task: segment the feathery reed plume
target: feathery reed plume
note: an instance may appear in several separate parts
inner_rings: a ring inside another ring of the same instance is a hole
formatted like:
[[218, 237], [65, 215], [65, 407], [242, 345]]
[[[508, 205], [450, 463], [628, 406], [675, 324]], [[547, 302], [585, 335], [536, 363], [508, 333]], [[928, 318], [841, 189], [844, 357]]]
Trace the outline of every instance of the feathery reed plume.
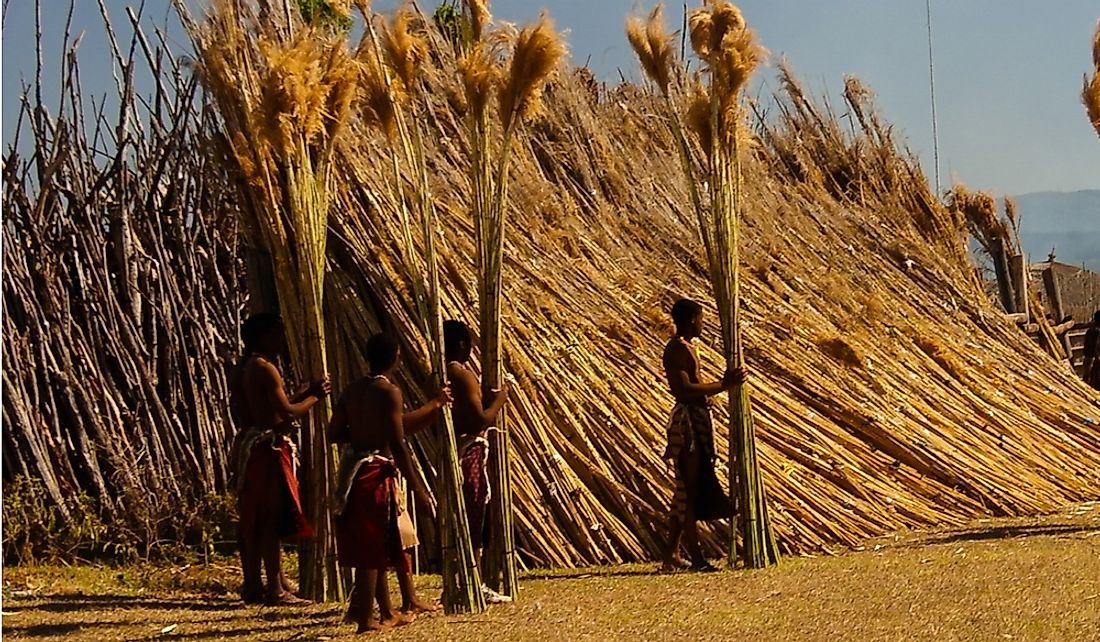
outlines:
[[472, 42], [476, 43], [482, 40], [487, 25], [491, 22], [492, 18], [488, 9], [488, 0], [467, 0], [470, 16], [470, 38]]
[[399, 98], [402, 94], [410, 91], [417, 82], [420, 68], [427, 56], [428, 45], [423, 32], [410, 29], [414, 16], [410, 10], [404, 8], [397, 11], [390, 26], [383, 23], [381, 42], [388, 63], [394, 74], [394, 78], [399, 84], [399, 93], [395, 91], [395, 98]]
[[490, 52], [488, 47], [482, 42], [476, 42], [459, 60], [459, 71], [464, 89], [467, 109], [474, 114], [484, 115], [493, 92], [500, 80], [501, 71]]
[[1100, 137], [1100, 21], [1098, 21], [1093, 40], [1093, 62], [1094, 68], [1091, 79], [1086, 74], [1082, 93], [1082, 101], [1085, 106], [1090, 122]]
[[394, 101], [387, 81], [386, 72], [382, 62], [372, 47], [365, 47], [360, 56], [361, 60], [359, 66], [360, 105], [361, 117], [366, 125], [376, 128], [383, 132], [388, 140], [392, 142], [397, 138], [398, 132]]
[[[956, 184], [948, 194], [948, 205], [950, 209], [961, 214], [966, 222], [972, 236], [991, 257], [995, 252], [993, 243], [1002, 242], [1006, 250], [1012, 250], [1012, 237], [1009, 226], [997, 213], [996, 199], [989, 193], [984, 191], [972, 192], [964, 185]], [[1010, 210], [1015, 213], [1015, 202], [1010, 207], [1008, 198], [1006, 202], [1006, 215]]]
[[662, 92], [666, 92], [669, 84], [673, 57], [673, 34], [666, 32], [663, 17], [664, 4], [657, 4], [646, 21], [636, 16], [629, 16], [626, 23], [626, 31], [628, 39], [635, 51], [647, 76], [660, 87]]
[[685, 121], [688, 127], [696, 137], [705, 154], [709, 156], [711, 152], [713, 134], [711, 126], [711, 106], [708, 88], [697, 78], [692, 84], [691, 93], [685, 115]]
[[504, 129], [508, 130], [519, 120], [537, 113], [544, 84], [549, 76], [556, 69], [566, 53], [565, 44], [554, 30], [553, 23], [544, 11], [535, 25], [524, 27], [516, 37], [509, 68], [498, 96], [500, 116]]

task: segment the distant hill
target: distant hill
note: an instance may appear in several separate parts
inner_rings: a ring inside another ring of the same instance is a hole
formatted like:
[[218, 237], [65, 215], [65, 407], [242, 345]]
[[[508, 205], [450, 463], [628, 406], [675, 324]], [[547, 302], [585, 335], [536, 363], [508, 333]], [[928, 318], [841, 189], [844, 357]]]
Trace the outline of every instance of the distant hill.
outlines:
[[1074, 192], [1035, 192], [1015, 196], [1021, 216], [1021, 234], [1025, 250], [1034, 262], [1045, 260], [1053, 248], [1059, 262], [1079, 266], [1083, 265], [1094, 271], [1100, 271], [1100, 190], [1083, 190]]

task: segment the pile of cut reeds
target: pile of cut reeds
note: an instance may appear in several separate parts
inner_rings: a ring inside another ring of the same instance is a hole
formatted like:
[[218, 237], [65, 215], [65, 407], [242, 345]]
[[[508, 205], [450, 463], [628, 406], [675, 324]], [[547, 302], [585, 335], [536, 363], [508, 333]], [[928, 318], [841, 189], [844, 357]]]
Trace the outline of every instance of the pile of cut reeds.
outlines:
[[[828, 105], [807, 96], [791, 74], [769, 108], [763, 98], [744, 165], [741, 295], [744, 356], [752, 373], [754, 421], [775, 536], [783, 554], [826, 553], [893, 530], [962, 523], [980, 516], [1041, 514], [1074, 502], [1096, 500], [1100, 483], [1100, 396], [1040, 349], [984, 296], [968, 254], [965, 219], [937, 201], [916, 161], [858, 86], [844, 97], [860, 125], [852, 132]], [[660, 352], [670, 331], [666, 309], [679, 295], [710, 301], [707, 260], [701, 248], [674, 138], [663, 120], [667, 106], [639, 87], [592, 85], [590, 74], [563, 72], [546, 93], [544, 111], [513, 141], [507, 219], [517, 232], [505, 237], [502, 268], [508, 290], [501, 339], [503, 367], [518, 378], [510, 397], [515, 533], [521, 566], [566, 566], [652, 559], [660, 553], [672, 479], [660, 456], [670, 399], [660, 374]], [[140, 524], [145, 509], [115, 500], [127, 469], [158, 479], [171, 498], [224, 489], [224, 375], [214, 366], [234, 342], [238, 291], [221, 274], [232, 274], [232, 227], [215, 225], [233, 205], [220, 188], [221, 170], [192, 151], [208, 150], [190, 100], [162, 103], [163, 129], [132, 133], [148, 149], [102, 181], [92, 154], [74, 155], [51, 180], [36, 183], [37, 170], [5, 173], [5, 215], [23, 198], [28, 215], [5, 216], [4, 471], [51, 472], [63, 497], [80, 488]], [[394, 251], [401, 243], [384, 141], [354, 119], [332, 161], [341, 190], [330, 213], [324, 305], [329, 364], [337, 388], [366, 371], [361, 345], [379, 328], [398, 331], [407, 358], [399, 379], [415, 404], [418, 390], [430, 388], [431, 362], [406, 268]], [[453, 223], [438, 241], [443, 313], [477, 326], [476, 245], [468, 192], [469, 154], [455, 57], [449, 43], [433, 35], [423, 70], [425, 158], [438, 217]], [[107, 195], [127, 204], [140, 251], [120, 258], [146, 278], [140, 322], [118, 321], [128, 305], [114, 285], [93, 292], [92, 283], [117, 283], [103, 260], [107, 237], [69, 238], [99, 223], [90, 204]], [[79, 128], [76, 109], [43, 129], [44, 159], [64, 158], [80, 138], [51, 132]], [[440, 443], [433, 434], [414, 439], [414, 451], [432, 487], [439, 488]], [[723, 360], [717, 328], [709, 328], [699, 349], [705, 372], [714, 377]], [[142, 172], [161, 165], [189, 177], [178, 192]], [[724, 556], [730, 537], [725, 530], [703, 533], [707, 551]], [[189, 86], [187, 77], [160, 73], [166, 91]], [[160, 214], [170, 193], [180, 226]], [[410, 194], [418, 175], [406, 172], [401, 183]], [[127, 190], [110, 192], [116, 176], [125, 176]], [[188, 466], [210, 455], [213, 471]], [[70, 227], [63, 213], [87, 212]], [[5, 168], [24, 167], [9, 153]], [[65, 315], [91, 324], [63, 325]], [[729, 446], [719, 430], [718, 453]], [[94, 484], [93, 462], [105, 487]]]

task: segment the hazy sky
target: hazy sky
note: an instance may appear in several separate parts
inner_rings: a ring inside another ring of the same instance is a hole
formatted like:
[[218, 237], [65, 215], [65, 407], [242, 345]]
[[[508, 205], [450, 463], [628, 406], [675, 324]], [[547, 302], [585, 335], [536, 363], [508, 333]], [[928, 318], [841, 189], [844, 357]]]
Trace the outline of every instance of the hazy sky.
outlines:
[[[1100, 188], [1100, 140], [1090, 127], [1079, 99], [1083, 75], [1090, 67], [1091, 32], [1100, 14], [1097, 0], [1052, 0], [1046, 4], [1016, 0], [932, 0], [941, 175], [945, 187], [954, 179], [1001, 193]], [[837, 95], [846, 74], [859, 76], [876, 91], [883, 115], [898, 127], [923, 160], [926, 172], [932, 174], [932, 134], [929, 98], [927, 37], [924, 0], [741, 0], [742, 11], [776, 61], [785, 55], [810, 90]], [[653, 3], [628, 0], [494, 0], [491, 7], [496, 17], [518, 23], [536, 17], [540, 7], [546, 7], [569, 38], [573, 63], [590, 65], [604, 81], [641, 78], [623, 31], [624, 16], [635, 7], [650, 8]], [[8, 0], [3, 29], [3, 141], [10, 143], [21, 78], [34, 76], [33, 0]], [[73, 33], [88, 30], [80, 46], [83, 79], [89, 92], [99, 94], [113, 83], [96, 0], [76, 0]], [[47, 53], [57, 52], [68, 2], [64, 0], [43, 0]], [[139, 4], [125, 0], [104, 0], [117, 30], [129, 24], [124, 7]], [[160, 24], [170, 12], [168, 0], [146, 0], [145, 16]], [[759, 81], [764, 92], [775, 86], [773, 70], [765, 70]], [[669, 3], [669, 23], [679, 22], [683, 3]], [[375, 7], [385, 11], [397, 5], [396, 0], [378, 0]], [[180, 52], [187, 48], [177, 29], [173, 30]], [[56, 73], [47, 68], [46, 79], [57, 83]], [[421, 5], [431, 11], [435, 0], [421, 0]]]

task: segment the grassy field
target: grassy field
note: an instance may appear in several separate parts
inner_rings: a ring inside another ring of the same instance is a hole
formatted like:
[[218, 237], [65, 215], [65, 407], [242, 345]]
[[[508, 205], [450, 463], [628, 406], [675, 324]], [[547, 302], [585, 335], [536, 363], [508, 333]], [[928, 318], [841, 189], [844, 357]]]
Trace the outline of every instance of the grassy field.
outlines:
[[[494, 607], [484, 616], [425, 616], [409, 626], [372, 636], [392, 640], [546, 640], [798, 640], [834, 642], [864, 640], [974, 640], [1100, 641], [1100, 504], [1041, 519], [983, 521], [963, 530], [910, 534], [869, 542], [864, 550], [833, 557], [786, 559], [778, 568], [748, 572], [658, 575], [651, 564], [527, 576], [519, 603]], [[293, 609], [243, 607], [230, 592], [240, 578], [230, 559], [205, 567], [159, 568], [36, 567], [4, 569], [3, 632], [4, 639], [129, 640], [333, 640], [352, 637], [353, 626], [340, 623], [341, 606], [327, 605]], [[418, 578], [426, 596], [438, 592], [439, 578]]]

